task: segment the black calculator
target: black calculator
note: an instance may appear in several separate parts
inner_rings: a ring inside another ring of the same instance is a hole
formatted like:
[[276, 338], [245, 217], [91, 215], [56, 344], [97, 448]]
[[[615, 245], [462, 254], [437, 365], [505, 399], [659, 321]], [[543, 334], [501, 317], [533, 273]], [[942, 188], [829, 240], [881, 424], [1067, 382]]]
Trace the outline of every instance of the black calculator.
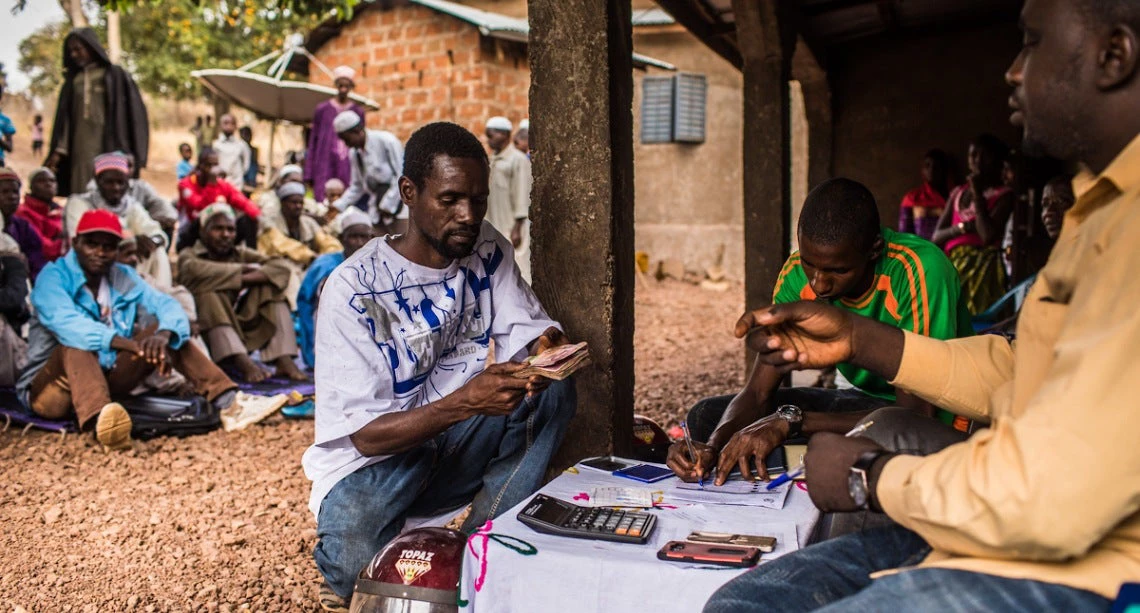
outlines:
[[517, 516], [518, 520], [537, 531], [567, 537], [644, 544], [655, 529], [656, 518], [653, 514], [615, 509], [583, 507], [538, 493]]

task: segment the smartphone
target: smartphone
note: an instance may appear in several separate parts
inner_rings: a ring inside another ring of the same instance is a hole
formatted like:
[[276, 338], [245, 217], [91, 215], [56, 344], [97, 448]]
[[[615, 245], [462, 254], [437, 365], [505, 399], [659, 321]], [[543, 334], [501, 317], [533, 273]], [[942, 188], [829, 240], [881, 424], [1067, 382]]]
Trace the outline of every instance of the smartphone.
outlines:
[[647, 483], [653, 483], [674, 476], [672, 469], [648, 464], [641, 464], [639, 465], [630, 467], [619, 470], [613, 472], [614, 475], [631, 479]]
[[771, 553], [775, 548], [778, 540], [774, 537], [753, 535], [699, 531], [693, 531], [686, 537], [687, 541], [699, 543], [722, 544], [757, 548], [763, 553]]
[[755, 566], [760, 558], [760, 552], [758, 548], [718, 544], [698, 543], [682, 541], [670, 541], [657, 552], [658, 559], [667, 561], [710, 564], [724, 566], [744, 568]]
[[580, 462], [582, 466], [610, 473], [633, 466], [633, 463], [622, 460], [614, 456], [603, 456], [585, 459]]

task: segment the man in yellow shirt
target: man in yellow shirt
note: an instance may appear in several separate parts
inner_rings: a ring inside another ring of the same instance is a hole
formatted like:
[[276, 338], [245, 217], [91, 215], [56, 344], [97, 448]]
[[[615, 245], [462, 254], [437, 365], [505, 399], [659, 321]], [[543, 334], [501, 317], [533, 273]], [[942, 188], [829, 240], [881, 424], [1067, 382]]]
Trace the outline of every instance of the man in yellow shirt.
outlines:
[[784, 557], [729, 582], [714, 594], [705, 611], [1043, 611], [1105, 611], [1123, 583], [1140, 581], [1140, 418], [1135, 399], [1140, 366], [1135, 354], [1140, 343], [1140, 250], [1140, 94], [1140, 2], [1125, 0], [1027, 0], [1022, 15], [1024, 46], [1005, 76], [1014, 89], [1012, 122], [1024, 128], [1024, 148], [1085, 165], [1086, 171], [1073, 182], [1077, 202], [1067, 214], [1055, 250], [1025, 302], [1018, 325], [1017, 347], [994, 335], [944, 341], [926, 338], [822, 304], [803, 302], [779, 305], [744, 315], [736, 329], [763, 362], [786, 371], [848, 361], [885, 377], [892, 385], [959, 414], [991, 424], [967, 440], [926, 458], [888, 453], [867, 438], [821, 433], [812, 438], [806, 458], [808, 489], [815, 504], [825, 511], [881, 509], [900, 525], [829, 540]]

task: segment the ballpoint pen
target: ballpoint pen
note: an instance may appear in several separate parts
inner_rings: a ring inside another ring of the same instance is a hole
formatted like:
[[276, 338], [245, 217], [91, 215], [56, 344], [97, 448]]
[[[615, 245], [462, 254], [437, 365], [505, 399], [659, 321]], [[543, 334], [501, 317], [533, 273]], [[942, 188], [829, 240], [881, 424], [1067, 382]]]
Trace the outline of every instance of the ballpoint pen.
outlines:
[[[805, 467], [802, 461], [799, 465], [773, 480], [766, 486], [766, 490], [772, 490], [798, 477], [803, 474]], [[854, 428], [844, 435], [848, 438], [857, 436], [865, 432], [874, 422], [873, 420], [859, 425]]]
[[[680, 426], [684, 434], [685, 442], [687, 446], [689, 455], [694, 462], [698, 462], [692, 442], [689, 429], [686, 422], [681, 421]], [[703, 489], [703, 474], [698, 470], [698, 485]]]

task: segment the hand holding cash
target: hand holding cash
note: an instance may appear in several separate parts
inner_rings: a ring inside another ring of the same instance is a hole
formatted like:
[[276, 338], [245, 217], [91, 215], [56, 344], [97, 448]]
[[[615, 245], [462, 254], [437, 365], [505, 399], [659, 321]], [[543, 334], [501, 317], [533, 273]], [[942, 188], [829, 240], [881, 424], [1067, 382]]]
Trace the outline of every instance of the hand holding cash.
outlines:
[[516, 378], [529, 378], [533, 376], [538, 376], [560, 381], [565, 379], [589, 363], [588, 347], [586, 341], [572, 345], [568, 344], [557, 346], [530, 357], [525, 360], [526, 367], [513, 374]]

